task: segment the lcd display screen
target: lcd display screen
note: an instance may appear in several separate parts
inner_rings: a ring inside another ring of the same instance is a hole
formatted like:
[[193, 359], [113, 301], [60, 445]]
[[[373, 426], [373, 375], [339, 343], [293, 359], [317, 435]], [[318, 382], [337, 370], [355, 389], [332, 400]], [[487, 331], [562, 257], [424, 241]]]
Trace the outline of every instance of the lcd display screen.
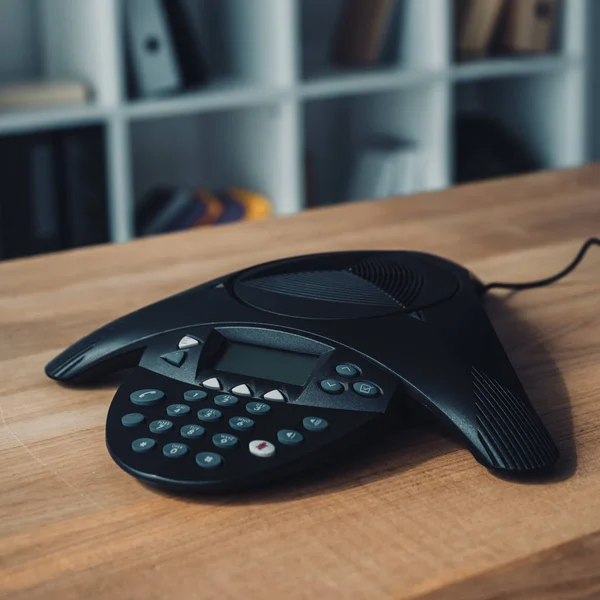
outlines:
[[305, 386], [320, 357], [318, 356], [304, 354], [228, 341], [225, 350], [215, 366], [218, 370], [250, 377], [255, 377], [298, 386]]

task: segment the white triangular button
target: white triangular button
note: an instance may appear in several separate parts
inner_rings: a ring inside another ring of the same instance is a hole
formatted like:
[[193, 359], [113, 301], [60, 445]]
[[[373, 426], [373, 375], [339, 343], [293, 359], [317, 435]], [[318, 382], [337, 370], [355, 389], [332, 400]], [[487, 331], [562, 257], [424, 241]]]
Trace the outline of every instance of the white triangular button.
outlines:
[[197, 346], [200, 342], [196, 339], [190, 336], [185, 335], [179, 342], [178, 347], [181, 350], [186, 349]]
[[221, 385], [219, 380], [216, 378], [210, 378], [204, 381], [203, 381], [202, 385], [208, 389], [219, 390], [221, 389]]
[[245, 384], [242, 384], [235, 387], [230, 391], [234, 394], [236, 394], [242, 396], [249, 396], [253, 395], [249, 387]]
[[285, 398], [281, 391], [276, 389], [270, 391], [263, 396], [264, 399], [274, 401], [285, 401]]

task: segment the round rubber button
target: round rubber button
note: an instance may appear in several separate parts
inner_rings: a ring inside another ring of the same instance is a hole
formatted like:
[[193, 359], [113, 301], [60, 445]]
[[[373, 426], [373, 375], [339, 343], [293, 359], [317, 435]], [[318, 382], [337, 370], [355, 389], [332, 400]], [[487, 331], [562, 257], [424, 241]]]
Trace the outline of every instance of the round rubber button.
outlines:
[[172, 429], [173, 425], [171, 421], [164, 419], [156, 420], [151, 422], [149, 426], [149, 430], [153, 433], [163, 433], [168, 431]]
[[231, 434], [224, 433], [215, 434], [212, 438], [212, 441], [215, 446], [219, 448], [231, 448], [236, 446], [238, 442], [238, 438]]
[[338, 364], [335, 368], [337, 374], [343, 377], [349, 377], [347, 378], [358, 376], [359, 372], [357, 368], [350, 364]]
[[261, 402], [251, 402], [246, 405], [246, 409], [250, 414], [261, 415], [266, 414], [272, 409], [268, 404]]
[[263, 440], [254, 440], [249, 443], [249, 452], [255, 456], [265, 458], [272, 457], [275, 452], [275, 446], [271, 443], [267, 441]]
[[322, 431], [328, 428], [328, 423], [325, 419], [318, 417], [310, 416], [303, 419], [303, 425], [306, 430], [311, 431]]
[[198, 439], [202, 437], [205, 433], [205, 428], [199, 425], [192, 424], [181, 427], [180, 432], [181, 436], [188, 439]]
[[156, 445], [156, 441], [150, 438], [140, 438], [133, 441], [131, 445], [133, 451], [137, 453], [144, 453], [150, 450]]
[[162, 451], [165, 456], [169, 458], [179, 458], [187, 454], [188, 450], [188, 446], [182, 443], [169, 443], [163, 447]]
[[130, 396], [131, 402], [137, 405], [142, 406], [150, 406], [155, 404], [159, 401], [164, 398], [164, 392], [154, 389], [143, 389], [133, 392]]
[[231, 406], [237, 404], [239, 400], [237, 397], [230, 394], [218, 394], [214, 399], [214, 403], [220, 406]]
[[379, 389], [373, 384], [368, 382], [362, 381], [358, 381], [353, 384], [353, 388], [356, 393], [364, 397], [372, 398], [380, 395]]
[[198, 411], [197, 416], [199, 420], [206, 422], [215, 422], [220, 420], [222, 416], [222, 412], [217, 409], [211, 408], [206, 408]]
[[239, 431], [249, 431], [253, 428], [255, 424], [253, 420], [247, 417], [233, 417], [229, 419], [229, 424], [232, 429]]
[[184, 400], [190, 402], [194, 402], [203, 400], [207, 397], [207, 393], [202, 390], [187, 390], [183, 395]]
[[339, 381], [331, 379], [327, 379], [320, 382], [320, 386], [322, 390], [329, 394], [339, 394], [343, 392], [344, 388], [342, 384]]
[[122, 417], [121, 422], [123, 426], [128, 427], [134, 427], [142, 423], [145, 419], [144, 415], [137, 413], [128, 413]]
[[304, 438], [303, 438], [302, 434], [294, 430], [286, 429], [278, 431], [277, 436], [278, 440], [281, 444], [293, 446], [301, 444]]
[[202, 468], [211, 469], [219, 467], [223, 462], [222, 456], [212, 452], [202, 452], [197, 454], [195, 458], [197, 465]]
[[167, 414], [172, 417], [178, 417], [183, 416], [189, 413], [191, 409], [188, 405], [184, 404], [174, 404], [167, 407]]

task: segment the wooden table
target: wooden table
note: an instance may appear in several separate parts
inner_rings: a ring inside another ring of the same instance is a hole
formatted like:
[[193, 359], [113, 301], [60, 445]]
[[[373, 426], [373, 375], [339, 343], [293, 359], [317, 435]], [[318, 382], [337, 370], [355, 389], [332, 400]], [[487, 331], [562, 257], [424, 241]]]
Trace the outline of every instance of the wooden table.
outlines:
[[213, 229], [0, 264], [0, 597], [8, 599], [133, 598], [369, 598], [600, 598], [600, 249], [593, 249], [575, 274], [551, 288], [492, 297], [488, 303], [490, 315], [520, 376], [563, 453], [562, 465], [554, 479], [530, 484], [501, 480], [476, 463], [466, 449], [424, 428], [400, 431], [353, 464], [345, 464], [326, 478], [307, 480], [299, 486], [215, 499], [169, 497], [144, 486], [120, 470], [110, 459], [104, 446], [104, 419], [116, 381], [81, 389], [62, 387], [46, 378], [42, 367], [60, 350], [89, 331], [129, 311], [213, 277], [257, 262], [299, 253], [363, 248], [424, 250], [446, 256], [468, 266], [484, 280], [528, 280], [556, 272], [571, 259], [584, 239], [600, 231], [600, 166], [577, 171], [547, 174], [460, 188], [430, 195], [314, 211], [274, 221]]

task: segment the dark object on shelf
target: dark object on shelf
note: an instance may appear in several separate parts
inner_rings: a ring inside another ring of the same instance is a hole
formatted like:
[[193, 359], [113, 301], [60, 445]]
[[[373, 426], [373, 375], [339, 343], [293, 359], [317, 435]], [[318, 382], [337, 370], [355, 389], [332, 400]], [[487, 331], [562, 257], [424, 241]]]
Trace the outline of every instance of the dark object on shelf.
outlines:
[[350, 179], [346, 196], [346, 201], [357, 201], [406, 195], [420, 191], [423, 186], [423, 171], [422, 156], [416, 143], [387, 135], [380, 134], [372, 136], [362, 145], [357, 154]]
[[534, 158], [522, 141], [515, 136], [504, 126], [499, 121], [484, 114], [465, 114], [457, 116], [455, 136], [456, 143], [455, 154], [456, 171], [455, 178], [457, 182], [468, 182], [531, 172], [539, 169], [540, 165]]
[[103, 129], [92, 127], [56, 133], [14, 136], [0, 139], [0, 227], [4, 258], [13, 258], [108, 241], [107, 200]]
[[402, 251], [358, 251], [295, 257], [258, 265], [210, 281], [122, 317], [77, 342], [45, 366], [47, 376], [62, 382], [80, 383], [96, 380], [119, 369], [133, 367], [113, 398], [106, 421], [106, 444], [117, 465], [145, 483], [181, 491], [210, 492], [265, 486], [297, 472], [338, 463], [351, 447], [367, 448], [388, 431], [404, 426], [412, 408], [434, 416], [447, 426], [481, 464], [501, 475], [529, 476], [554, 470], [559, 451], [532, 405], [485, 312], [482, 300], [484, 285], [464, 267], [433, 255]]
[[505, 51], [516, 53], [548, 53], [552, 47], [553, 37], [558, 15], [558, 0], [508, 0], [505, 23], [501, 37], [501, 48]]
[[491, 46], [500, 23], [506, 0], [457, 0], [455, 4], [456, 16], [455, 20], [456, 26], [455, 36], [457, 57], [461, 60], [480, 58], [487, 55]]
[[189, 9], [184, 0], [163, 0], [163, 5], [167, 16], [182, 79], [185, 88], [192, 88], [205, 83], [208, 79], [208, 68], [204, 54], [199, 33], [192, 28], [192, 18]]
[[60, 155], [61, 175], [61, 194], [64, 199], [65, 247], [76, 247], [103, 243], [109, 240], [107, 204], [107, 177], [104, 150], [105, 146], [104, 129], [99, 127], [70, 130], [59, 135], [57, 141]]
[[271, 202], [263, 195], [240, 188], [234, 187], [215, 193], [205, 189], [194, 189], [182, 187], [161, 187], [151, 192], [143, 201], [136, 218], [138, 236], [144, 236], [179, 231], [201, 226], [223, 224], [232, 222], [264, 219], [272, 214]]
[[395, 5], [397, 0], [345, 0], [343, 5], [333, 46], [333, 63], [342, 66], [359, 67], [370, 66], [376, 63], [381, 55], [392, 19]]

